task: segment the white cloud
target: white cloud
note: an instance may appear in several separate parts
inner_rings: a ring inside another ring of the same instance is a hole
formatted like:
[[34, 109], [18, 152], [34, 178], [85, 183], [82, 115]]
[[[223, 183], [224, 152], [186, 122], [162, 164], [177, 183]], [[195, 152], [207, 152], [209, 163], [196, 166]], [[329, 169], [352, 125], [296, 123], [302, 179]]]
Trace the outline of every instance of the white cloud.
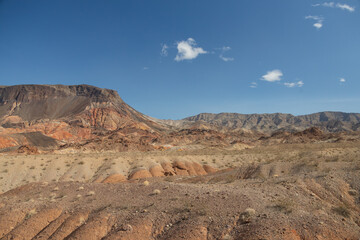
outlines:
[[346, 81], [346, 79], [344, 78], [340, 78], [340, 80], [338, 80], [342, 83], [345, 83]]
[[335, 7], [335, 3], [333, 2], [323, 2], [325, 3], [318, 4], [314, 4], [311, 6], [316, 7], [320, 6], [327, 7]]
[[196, 43], [194, 39], [190, 38], [189, 38], [185, 41], [181, 41], [177, 43], [177, 46], [178, 52], [175, 58], [175, 61], [179, 61], [195, 59], [200, 54], [206, 54], [207, 52], [201, 48], [200, 47], [196, 47]]
[[257, 88], [258, 84], [255, 82], [251, 82], [250, 88]]
[[162, 56], [167, 56], [168, 55], [168, 51], [167, 50], [169, 47], [165, 44], [161, 44], [162, 48], [160, 54]]
[[349, 6], [351, 5], [338, 3], [335, 4], [335, 2], [323, 2], [325, 3], [311, 5], [314, 7], [320, 7], [318, 6], [333, 8], [338, 8], [343, 10], [347, 10], [348, 11], [353, 12], [355, 11], [355, 7]]
[[230, 57], [225, 57], [221, 54], [219, 57], [224, 61], [227, 62], [229, 61], [233, 61], [235, 59]]
[[276, 70], [268, 71], [267, 74], [263, 75], [261, 79], [262, 80], [264, 80], [270, 82], [280, 81], [282, 76], [283, 76], [283, 74], [281, 70], [275, 69]]
[[323, 24], [319, 22], [312, 25], [316, 28], [319, 29], [323, 26]]
[[319, 29], [323, 27], [323, 23], [324, 19], [322, 16], [316, 16], [308, 15], [310, 16], [306, 16], [305, 19], [315, 20], [316, 22], [312, 25], [316, 28]]
[[336, 7], [342, 9], [342, 10], [346, 10], [352, 12], [356, 11], [355, 10], [355, 7], [352, 7], [346, 4], [342, 4], [338, 3], [337, 2]]
[[306, 19], [311, 19], [317, 21], [321, 21], [324, 19], [322, 18], [324, 17], [318, 16], [309, 15], [304, 18]]
[[302, 87], [304, 85], [303, 81], [299, 81], [297, 82], [291, 82], [293, 83], [288, 82], [284, 83], [285, 86], [290, 88], [297, 87]]
[[148, 70], [150, 68], [148, 67], [143, 67], [143, 70]]
[[324, 2], [322, 5], [322, 6], [327, 7], [334, 7], [334, 2]]
[[227, 51], [231, 50], [232, 49], [228, 46], [225, 46], [221, 48], [222, 51], [220, 55], [219, 54], [219, 58], [226, 62], [231, 61], [232, 61], [235, 59], [231, 57], [224, 57], [224, 53]]

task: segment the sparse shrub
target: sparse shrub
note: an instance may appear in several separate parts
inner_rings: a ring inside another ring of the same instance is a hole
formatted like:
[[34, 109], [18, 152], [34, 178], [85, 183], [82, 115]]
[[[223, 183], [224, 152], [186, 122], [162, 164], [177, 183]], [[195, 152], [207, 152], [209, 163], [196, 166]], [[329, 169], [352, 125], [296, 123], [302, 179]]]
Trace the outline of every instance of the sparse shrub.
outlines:
[[350, 217], [350, 212], [346, 206], [340, 206], [336, 207], [333, 207], [332, 210], [333, 211], [338, 214], [342, 216], [347, 218]]
[[245, 224], [250, 223], [253, 219], [254, 215], [255, 217], [256, 212], [255, 210], [251, 208], [247, 208], [245, 211], [240, 214], [239, 220], [241, 224]]
[[143, 182], [143, 184], [144, 186], [148, 186], [150, 184], [149, 181], [148, 182], [147, 180]]
[[351, 189], [348, 191], [349, 195], [354, 196], [356, 196], [358, 192], [356, 190], [352, 189]]
[[85, 195], [87, 196], [91, 196], [95, 195], [95, 192], [94, 191], [90, 191]]
[[206, 216], [208, 213], [204, 207], [202, 208], [197, 209], [196, 213], [200, 216]]
[[293, 206], [293, 202], [292, 202], [288, 199], [281, 199], [283, 200], [279, 200], [273, 207], [275, 209], [286, 214], [288, 214], [292, 212]]
[[32, 209], [26, 214], [25, 219], [29, 219], [29, 218], [37, 213], [36, 209], [34, 209], [36, 208]]
[[82, 224], [84, 224], [86, 220], [85, 218], [81, 216], [79, 219], [79, 223]]
[[331, 156], [333, 157], [328, 157], [324, 160], [327, 162], [335, 162], [339, 161], [339, 157], [337, 156]]
[[162, 192], [158, 189], [156, 189], [153, 191], [153, 195], [157, 195], [161, 193]]
[[231, 235], [227, 234], [223, 236], [222, 240], [233, 240], [233, 237]]
[[33, 169], [31, 170], [35, 169], [35, 166], [31, 166], [30, 169]]
[[84, 161], [81, 161], [77, 164], [82, 165], [86, 164], [85, 163]]

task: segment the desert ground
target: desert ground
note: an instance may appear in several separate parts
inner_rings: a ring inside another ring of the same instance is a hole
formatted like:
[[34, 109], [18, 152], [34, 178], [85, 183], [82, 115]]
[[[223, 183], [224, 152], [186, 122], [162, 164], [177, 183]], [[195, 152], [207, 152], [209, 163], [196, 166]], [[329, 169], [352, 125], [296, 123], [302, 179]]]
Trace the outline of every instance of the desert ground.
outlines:
[[2, 193], [0, 197], [0, 239], [360, 239], [360, 208], [359, 204], [360, 176], [360, 147], [358, 142], [344, 142], [332, 143], [320, 142], [303, 144], [281, 144], [265, 146], [252, 146], [233, 148], [215, 148], [195, 146], [178, 147], [162, 151], [136, 152], [72, 152], [61, 151], [45, 154], [25, 154], [3, 153], [0, 158], [0, 184]]

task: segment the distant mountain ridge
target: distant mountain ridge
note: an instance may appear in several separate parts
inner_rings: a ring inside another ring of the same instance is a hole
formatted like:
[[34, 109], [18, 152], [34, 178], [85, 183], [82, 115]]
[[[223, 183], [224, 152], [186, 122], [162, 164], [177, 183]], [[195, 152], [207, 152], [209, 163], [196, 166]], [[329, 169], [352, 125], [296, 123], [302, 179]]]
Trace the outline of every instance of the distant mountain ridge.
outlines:
[[270, 114], [251, 114], [229, 113], [221, 113], [217, 114], [209, 113], [203, 113], [180, 120], [164, 120], [167, 124], [178, 127], [187, 127], [193, 124], [201, 122], [217, 127], [225, 127], [231, 129], [245, 129], [263, 132], [272, 132], [281, 130], [288, 131], [301, 131], [311, 127], [317, 127], [324, 131], [329, 132], [352, 131], [356, 131], [360, 129], [360, 113], [328, 112], [321, 112], [305, 115], [295, 116], [291, 114], [276, 113]]

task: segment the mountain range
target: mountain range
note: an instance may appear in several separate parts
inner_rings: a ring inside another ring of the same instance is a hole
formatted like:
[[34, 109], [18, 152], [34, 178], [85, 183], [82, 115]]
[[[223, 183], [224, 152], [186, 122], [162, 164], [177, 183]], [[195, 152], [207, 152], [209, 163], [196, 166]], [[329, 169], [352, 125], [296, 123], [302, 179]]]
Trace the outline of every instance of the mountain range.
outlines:
[[[203, 113], [180, 120], [161, 120], [147, 116], [137, 111], [124, 102], [116, 91], [87, 85], [66, 86], [62, 85], [16, 85], [16, 86], [0, 86], [0, 148], [4, 151], [20, 150], [25, 151], [35, 151], [49, 149], [115, 150], [119, 151], [165, 149], [169, 147], [198, 144], [227, 146], [236, 143], [254, 143], [259, 140], [279, 138], [281, 135], [283, 142], [285, 137], [290, 141], [288, 137], [300, 132], [316, 135], [322, 139], [330, 139], [339, 138], [339, 134], [347, 134], [354, 135], [360, 128], [360, 113], [323, 112], [299, 116], [281, 113], [267, 114], [253, 114], [223, 113], [217, 114]], [[305, 131], [310, 128], [317, 128], [313, 131]], [[303, 137], [300, 141], [307, 141]]]

